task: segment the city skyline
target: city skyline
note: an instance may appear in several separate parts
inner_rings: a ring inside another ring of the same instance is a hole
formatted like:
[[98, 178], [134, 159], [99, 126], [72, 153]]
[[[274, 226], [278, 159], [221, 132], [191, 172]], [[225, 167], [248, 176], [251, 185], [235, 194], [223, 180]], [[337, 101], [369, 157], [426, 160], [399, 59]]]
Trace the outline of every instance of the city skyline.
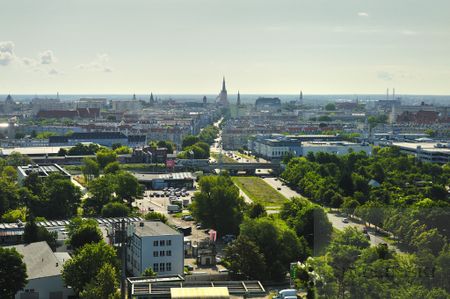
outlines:
[[297, 94], [302, 90], [308, 94], [382, 94], [386, 88], [395, 88], [404, 94], [448, 95], [450, 74], [450, 22], [446, 14], [450, 7], [448, 1], [435, 1], [432, 5], [415, 0], [407, 4], [389, 1], [342, 1], [338, 3], [327, 1], [269, 1], [262, 4], [258, 1], [206, 1], [202, 0], [182, 1], [83, 1], [61, 2], [55, 1], [30, 1], [3, 3], [0, 17], [5, 26], [0, 26], [0, 94], [87, 94], [144, 94], [156, 91], [160, 94], [219, 94], [222, 75], [226, 77], [229, 94], [256, 94]]

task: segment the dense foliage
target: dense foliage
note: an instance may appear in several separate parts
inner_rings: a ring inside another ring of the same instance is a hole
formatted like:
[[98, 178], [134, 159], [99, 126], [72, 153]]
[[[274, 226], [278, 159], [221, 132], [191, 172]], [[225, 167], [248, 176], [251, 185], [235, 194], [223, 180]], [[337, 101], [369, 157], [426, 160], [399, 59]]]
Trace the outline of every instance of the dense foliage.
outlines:
[[201, 178], [199, 182], [200, 191], [195, 193], [191, 207], [193, 216], [207, 227], [212, 228], [218, 231], [220, 235], [231, 233], [237, 233], [239, 230], [239, 226], [242, 221], [243, 217], [244, 202], [242, 198], [239, 194], [238, 188], [234, 185], [229, 176], [223, 174], [218, 176], [206, 176]]
[[14, 298], [14, 295], [20, 290], [24, 288], [27, 282], [26, 264], [22, 261], [22, 257], [14, 248], [10, 249], [0, 247], [0, 298]]
[[432, 251], [435, 255], [439, 252], [450, 237], [450, 232], [447, 228], [450, 215], [448, 192], [445, 187], [449, 185], [450, 175], [450, 165], [439, 165], [420, 162], [413, 157], [401, 154], [397, 147], [381, 148], [374, 147], [372, 156], [368, 156], [362, 152], [340, 156], [324, 153], [308, 154], [306, 158], [294, 158], [289, 161], [286, 171], [281, 175], [303, 194], [315, 202], [334, 208], [340, 208], [350, 214], [354, 214], [375, 225], [389, 230], [398, 238], [400, 243], [410, 249], [417, 250], [424, 247]]

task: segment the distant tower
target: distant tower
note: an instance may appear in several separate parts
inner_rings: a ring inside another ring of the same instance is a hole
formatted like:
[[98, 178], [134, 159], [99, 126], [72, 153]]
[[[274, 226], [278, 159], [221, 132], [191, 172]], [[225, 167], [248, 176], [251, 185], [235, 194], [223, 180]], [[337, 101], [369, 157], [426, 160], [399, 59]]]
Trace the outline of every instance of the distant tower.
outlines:
[[154, 98], [152, 93], [151, 93], [149, 101], [151, 106], [153, 106], [155, 102]]
[[227, 91], [226, 89], [225, 78], [223, 77], [222, 89], [216, 100], [216, 103], [220, 104], [218, 105], [228, 106]]
[[240, 93], [238, 90], [237, 101], [237, 106], [239, 107], [241, 104]]
[[298, 103], [299, 105], [303, 105], [303, 94], [301, 90], [300, 93]]
[[395, 88], [393, 88], [393, 90], [392, 99], [395, 100]]
[[389, 100], [389, 88], [387, 88], [386, 96], [386, 100]]
[[136, 96], [137, 95], [133, 94], [133, 100], [136, 100]]
[[207, 98], [205, 95], [203, 98], [203, 105], [205, 105], [206, 107], [207, 103]]

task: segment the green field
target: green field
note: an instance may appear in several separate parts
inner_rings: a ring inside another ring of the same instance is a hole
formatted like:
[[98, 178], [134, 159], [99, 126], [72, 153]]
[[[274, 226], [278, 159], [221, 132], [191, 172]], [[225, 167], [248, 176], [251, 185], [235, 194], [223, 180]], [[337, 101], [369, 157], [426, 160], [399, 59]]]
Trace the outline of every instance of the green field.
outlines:
[[[229, 157], [224, 154], [222, 154], [222, 163], [237, 163], [237, 161]], [[215, 153], [211, 153], [211, 155], [209, 155], [217, 161], [218, 164], [219, 158], [219, 154]]]
[[272, 209], [279, 208], [287, 199], [276, 190], [273, 188], [262, 179], [257, 177], [232, 177], [233, 182], [250, 198], [253, 202], [262, 204], [265, 208]]

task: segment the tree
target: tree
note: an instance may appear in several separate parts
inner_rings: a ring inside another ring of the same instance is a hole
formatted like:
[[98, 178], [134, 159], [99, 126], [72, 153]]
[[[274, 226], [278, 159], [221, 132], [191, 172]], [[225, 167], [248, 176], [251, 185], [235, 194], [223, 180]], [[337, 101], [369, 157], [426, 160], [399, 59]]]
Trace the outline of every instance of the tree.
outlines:
[[160, 221], [164, 223], [167, 223], [168, 219], [164, 214], [157, 212], [151, 211], [153, 212], [147, 212], [149, 213], [145, 214], [144, 219], [147, 220], [156, 221]]
[[61, 219], [68, 218], [77, 213], [77, 209], [81, 201], [81, 190], [69, 180], [58, 174], [50, 174], [44, 182], [44, 200], [42, 203], [43, 212], [42, 216], [48, 217], [50, 219]]
[[150, 267], [146, 268], [142, 274], [142, 276], [153, 278], [157, 276], [157, 273], [153, 271], [154, 270]]
[[6, 179], [11, 180], [9, 181], [13, 182], [17, 180], [17, 170], [12, 166], [5, 166], [2, 171], [1, 176]]
[[173, 154], [175, 147], [176, 147], [174, 143], [170, 141], [167, 141], [161, 140], [157, 142], [157, 147], [164, 148], [166, 148], [168, 154]]
[[105, 175], [97, 178], [93, 180], [88, 183], [88, 190], [91, 195], [85, 202], [85, 209], [93, 209], [92, 214], [99, 214], [104, 206], [110, 202], [113, 198], [113, 194], [117, 188], [116, 183], [116, 177], [110, 174]]
[[102, 217], [126, 217], [130, 214], [130, 210], [128, 206], [123, 203], [117, 202], [109, 202], [111, 203], [107, 203], [101, 210], [101, 213]]
[[68, 153], [67, 149], [63, 148], [60, 148], [57, 154], [59, 156], [66, 156]]
[[115, 175], [116, 183], [116, 187], [115, 191], [117, 196], [120, 200], [126, 200], [130, 206], [134, 198], [142, 194], [142, 189], [136, 177], [128, 172], [120, 172]]
[[183, 150], [187, 147], [191, 146], [200, 141], [199, 137], [192, 135], [187, 135], [187, 136], [183, 138], [182, 144], [182, 148]]
[[2, 222], [9, 223], [17, 223], [18, 221], [22, 221], [22, 222], [26, 221], [27, 209], [24, 207], [20, 208], [18, 208], [13, 210], [9, 210], [2, 215], [1, 220]]
[[12, 152], [6, 159], [6, 163], [7, 165], [16, 167], [19, 166], [27, 165], [31, 164], [31, 161], [29, 157], [18, 152]]
[[336, 109], [336, 107], [334, 103], [329, 103], [325, 106], [325, 110], [330, 111], [335, 111]]
[[73, 218], [68, 226], [69, 230], [68, 231], [68, 238], [67, 243], [75, 249], [82, 247], [86, 244], [93, 243], [99, 243], [102, 239], [102, 234], [98, 226], [98, 223], [93, 219], [89, 219]]
[[87, 244], [84, 246], [69, 260], [64, 264], [62, 274], [64, 280], [66, 284], [72, 287], [77, 294], [83, 291], [92, 278], [96, 277], [102, 267], [106, 264], [110, 264], [113, 268], [118, 269], [118, 262], [114, 248], [101, 241], [102, 242]]
[[36, 224], [34, 219], [32, 219], [28, 222], [27, 222], [24, 228], [23, 240], [25, 244], [29, 244], [35, 242], [46, 241], [50, 248], [55, 251], [57, 247], [57, 232], [50, 232], [44, 227], [38, 227]]
[[248, 210], [247, 213], [250, 218], [256, 218], [263, 217], [267, 216], [267, 213], [263, 205], [259, 203], [252, 203], [252, 204], [248, 206]]
[[14, 295], [20, 290], [24, 288], [27, 282], [27, 272], [25, 263], [22, 260], [22, 256], [13, 248], [9, 249], [0, 247], [0, 298], [14, 298]]
[[220, 175], [218, 176], [204, 176], [199, 180], [200, 191], [195, 193], [193, 202], [191, 206], [191, 210], [194, 217], [195, 218], [206, 226], [217, 230], [221, 234], [237, 233], [239, 230], [239, 226], [242, 221], [243, 217], [242, 211], [244, 206], [244, 202], [242, 198], [239, 194], [239, 190], [233, 183], [229, 177], [224, 175]]
[[117, 154], [113, 151], [109, 149], [104, 148], [96, 152], [96, 155], [97, 161], [101, 169], [104, 169], [107, 164], [114, 162], [117, 160]]
[[85, 157], [83, 160], [83, 165], [81, 168], [81, 170], [85, 178], [86, 182], [88, 182], [94, 178], [99, 176], [100, 169], [99, 171], [99, 165], [95, 160], [91, 158]]
[[334, 238], [333, 243], [335, 246], [338, 245], [346, 245], [353, 246], [360, 249], [368, 248], [370, 246], [370, 242], [369, 242], [364, 234], [355, 227], [347, 227]]
[[107, 164], [104, 169], [104, 174], [113, 174], [117, 173], [120, 169], [120, 165], [119, 162], [115, 161]]
[[225, 260], [230, 271], [234, 274], [240, 274], [244, 275], [246, 279], [251, 279], [264, 280], [266, 277], [266, 263], [263, 255], [256, 244], [246, 236], [239, 236], [237, 239], [225, 248]]
[[118, 155], [124, 154], [128, 154], [132, 153], [132, 149], [127, 146], [123, 146], [125, 145], [119, 147], [115, 149], [114, 148], [114, 152]]
[[107, 262], [106, 264], [102, 265], [99, 271], [93, 280], [86, 285], [83, 290], [80, 294], [80, 298], [85, 299], [115, 299], [120, 297], [118, 290], [119, 285], [118, 278], [118, 274], [116, 268]]

